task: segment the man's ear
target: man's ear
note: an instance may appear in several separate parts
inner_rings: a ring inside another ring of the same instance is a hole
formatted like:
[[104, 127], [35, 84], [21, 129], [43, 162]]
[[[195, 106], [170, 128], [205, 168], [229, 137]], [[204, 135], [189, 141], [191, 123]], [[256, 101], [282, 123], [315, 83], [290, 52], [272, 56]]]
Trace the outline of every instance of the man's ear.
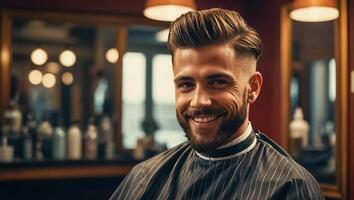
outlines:
[[262, 76], [260, 72], [257, 71], [250, 77], [249, 82], [249, 86], [248, 99], [248, 103], [253, 103], [255, 102], [257, 98], [260, 93], [263, 81], [263, 80]]

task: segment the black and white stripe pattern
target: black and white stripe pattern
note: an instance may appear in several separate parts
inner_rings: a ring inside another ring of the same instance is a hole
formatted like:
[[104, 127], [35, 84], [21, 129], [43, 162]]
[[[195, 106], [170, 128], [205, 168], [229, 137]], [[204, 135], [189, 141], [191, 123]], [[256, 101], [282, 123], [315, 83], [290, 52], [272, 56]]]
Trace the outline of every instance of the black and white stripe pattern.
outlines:
[[[216, 152], [211, 153], [213, 157], [203, 154], [198, 154], [186, 143], [180, 145], [137, 165], [124, 180], [111, 197], [111, 200], [120, 199], [124, 200], [141, 199], [223, 199], [305, 199], [324, 199], [322, 192], [318, 184], [311, 174], [298, 164], [291, 158], [278, 146], [268, 138], [262, 134], [252, 132], [246, 139], [230, 147], [231, 155], [225, 155], [225, 148], [220, 155], [220, 149]], [[241, 143], [245, 146], [240, 147]], [[238, 152], [234, 152], [236, 148]]]

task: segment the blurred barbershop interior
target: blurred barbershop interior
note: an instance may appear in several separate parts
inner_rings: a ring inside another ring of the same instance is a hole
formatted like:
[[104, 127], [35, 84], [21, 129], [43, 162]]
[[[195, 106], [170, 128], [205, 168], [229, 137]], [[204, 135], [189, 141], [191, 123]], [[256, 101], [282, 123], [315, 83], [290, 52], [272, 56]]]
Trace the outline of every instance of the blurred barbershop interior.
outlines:
[[264, 79], [261, 94], [250, 110], [250, 119], [253, 127], [261, 130], [290, 153], [294, 159], [308, 170], [320, 184], [327, 199], [354, 199], [354, 0], [183, 0], [179, 1], [171, 0], [94, 0], [88, 1], [0, 0], [0, 182], [0, 199], [6, 200], [29, 199], [108, 199], [118, 185], [136, 164], [187, 140], [175, 116], [175, 90], [171, 56], [167, 47], [167, 42], [170, 23], [184, 12], [218, 7], [237, 11], [258, 31], [262, 39], [264, 49], [257, 66]]

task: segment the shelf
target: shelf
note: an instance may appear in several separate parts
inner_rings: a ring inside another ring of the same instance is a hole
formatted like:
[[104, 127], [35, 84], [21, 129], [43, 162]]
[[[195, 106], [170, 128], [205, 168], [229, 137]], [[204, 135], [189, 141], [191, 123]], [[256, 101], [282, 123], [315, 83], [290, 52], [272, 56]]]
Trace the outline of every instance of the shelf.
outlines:
[[132, 168], [138, 163], [138, 161], [129, 159], [131, 160], [90, 160], [68, 161], [22, 161], [7, 163], [0, 163], [0, 181], [36, 180], [61, 179], [83, 178], [102, 177], [106, 177], [123, 176], [127, 175]]

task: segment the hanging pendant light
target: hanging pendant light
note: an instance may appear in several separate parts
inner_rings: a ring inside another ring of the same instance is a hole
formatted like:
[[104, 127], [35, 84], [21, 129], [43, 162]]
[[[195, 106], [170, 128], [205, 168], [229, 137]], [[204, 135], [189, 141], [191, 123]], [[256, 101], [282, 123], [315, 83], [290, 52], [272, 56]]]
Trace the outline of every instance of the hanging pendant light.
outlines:
[[290, 16], [293, 20], [297, 21], [308, 22], [320, 22], [333, 20], [339, 17], [339, 13], [336, 0], [295, 0], [293, 4], [293, 8], [291, 12], [290, 11]]
[[148, 18], [161, 21], [174, 21], [176, 18], [185, 13], [196, 9], [195, 3], [194, 0], [147, 0], [143, 14]]

